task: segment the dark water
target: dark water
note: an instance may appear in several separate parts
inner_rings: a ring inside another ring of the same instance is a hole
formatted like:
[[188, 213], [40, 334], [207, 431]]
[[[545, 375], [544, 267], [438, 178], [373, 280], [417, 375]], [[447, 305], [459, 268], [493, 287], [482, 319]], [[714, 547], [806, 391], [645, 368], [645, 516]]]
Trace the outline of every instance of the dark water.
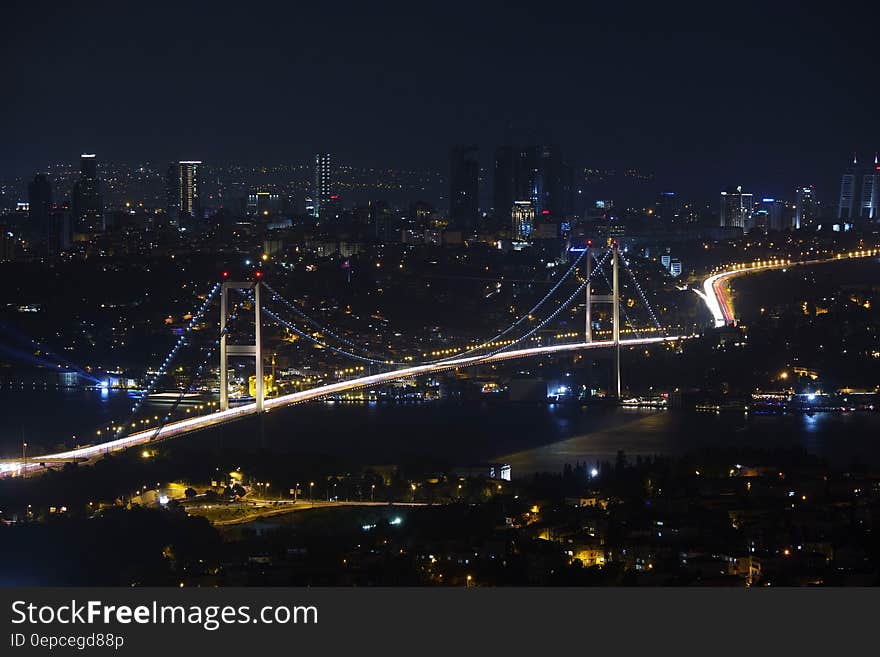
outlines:
[[0, 456], [20, 454], [22, 440], [35, 448], [50, 449], [62, 443], [68, 446], [74, 442], [86, 443], [95, 441], [95, 431], [116, 421], [120, 422], [128, 417], [134, 401], [125, 391], [72, 389], [48, 387], [39, 384], [0, 388]]
[[[781, 447], [797, 445], [844, 467], [857, 458], [866, 463], [880, 464], [880, 413], [840, 413], [775, 416], [582, 407], [575, 405], [528, 405], [493, 403], [356, 404], [321, 402], [272, 411], [261, 420], [251, 419], [182, 438], [196, 446], [264, 446], [272, 450], [322, 454], [370, 464], [394, 463], [407, 458], [431, 459], [457, 466], [491, 460], [511, 463], [515, 477], [535, 471], [559, 471], [565, 463], [613, 459], [619, 449], [630, 455], [679, 454], [694, 449], [712, 447]], [[16, 456], [21, 452], [22, 428], [29, 444], [50, 447], [77, 434], [79, 442], [91, 441], [98, 425], [125, 418], [132, 401], [122, 392], [3, 389], [0, 393], [0, 456]]]

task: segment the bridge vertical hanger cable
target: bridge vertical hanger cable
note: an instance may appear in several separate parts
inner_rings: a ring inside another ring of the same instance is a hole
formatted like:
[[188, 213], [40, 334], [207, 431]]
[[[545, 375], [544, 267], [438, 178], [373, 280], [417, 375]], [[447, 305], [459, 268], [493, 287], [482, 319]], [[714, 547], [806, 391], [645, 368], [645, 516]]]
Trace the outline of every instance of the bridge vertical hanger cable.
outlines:
[[350, 347], [369, 356], [371, 352], [365, 348], [340, 335], [325, 325], [322, 324], [306, 313], [297, 308], [296, 305], [284, 297], [265, 282], [261, 284], [272, 294], [272, 301], [279, 300], [289, 309], [302, 319], [322, 332], [327, 334], [339, 340]]
[[[584, 256], [582, 251], [566, 272], [543, 297], [527, 312], [498, 334], [474, 347], [454, 355], [441, 359], [421, 361], [417, 364], [431, 364], [465, 356], [483, 349], [509, 333], [534, 313], [552, 296], [574, 271]], [[378, 359], [367, 356], [361, 356], [333, 346], [312, 336], [284, 320], [268, 308], [264, 308], [265, 313], [301, 337], [338, 354], [364, 362], [383, 365], [412, 365], [412, 362], [402, 362]], [[273, 295], [273, 300], [277, 299], [310, 324], [363, 352], [370, 353], [365, 349], [360, 347], [329, 329], [298, 309], [275, 290], [264, 283], [267, 288]], [[603, 260], [607, 259], [607, 253]], [[520, 342], [516, 340], [513, 344]]]
[[[482, 341], [476, 346], [447, 358], [424, 361], [419, 361], [420, 364], [429, 364], [464, 356], [483, 349], [508, 334], [540, 308], [559, 288], [575, 270], [585, 255], [582, 251], [569, 268], [537, 304], [502, 331], [489, 339]], [[263, 283], [273, 296], [273, 300], [279, 300], [299, 317], [313, 326], [343, 342], [353, 348], [366, 354], [371, 352], [338, 334], [299, 309], [291, 302], [267, 284]], [[302, 337], [342, 355], [364, 361], [382, 364], [414, 364], [397, 362], [384, 359], [379, 359], [368, 356], [358, 356], [347, 351], [332, 347], [325, 342], [316, 339], [299, 330], [290, 329]]]
[[[625, 320], [635, 336], [639, 339], [641, 336], [640, 332], [636, 328], [634, 324], [631, 320], [625, 306], [621, 306], [620, 309], [623, 313]], [[604, 269], [600, 269], [603, 277], [606, 283], [611, 287], [612, 285]]]
[[647, 299], [643, 290], [632, 271], [626, 258], [622, 258], [624, 266], [637, 289], [643, 301], [646, 306], [657, 329], [661, 330], [661, 324], [655, 314], [651, 305]]
[[[534, 312], [538, 310], [573, 272], [585, 255], [586, 251], [582, 251], [567, 271], [545, 296], [526, 313], [520, 317], [505, 329], [493, 337], [480, 343], [479, 345], [449, 357], [432, 361], [425, 361], [425, 364], [437, 363], [457, 358], [463, 357], [489, 346], [497, 340], [505, 336], [527, 319], [532, 316]], [[504, 347], [512, 346], [521, 340], [516, 340], [510, 345]], [[607, 260], [607, 254], [601, 261]]]
[[203, 371], [208, 362], [213, 356], [215, 350], [219, 347], [221, 338], [224, 334], [228, 334], [231, 323], [237, 319], [237, 313], [241, 310], [245, 302], [244, 300], [236, 304], [233, 308], [225, 323], [225, 327], [220, 332], [217, 338], [207, 346], [202, 348], [205, 356], [201, 364], [194, 370], [187, 383], [180, 391], [177, 397], [168, 411], [160, 422], [156, 427], [150, 442], [154, 441], [169, 421], [179, 406], [185, 394], [191, 391], [194, 381]]
[[[202, 304], [192, 316], [186, 326], [184, 331], [170, 351], [148, 384], [142, 395], [132, 407], [129, 419], [137, 413], [145, 402], [147, 398], [154, 390], [159, 381], [167, 372], [168, 368], [174, 361], [179, 351], [187, 342], [189, 335], [203, 316], [215, 296], [222, 286], [217, 282], [210, 290]], [[117, 439], [121, 434], [124, 424], [116, 432]]]
[[[270, 309], [264, 304], [262, 310], [266, 315], [287, 328], [299, 336], [322, 348], [326, 349], [334, 353], [363, 362], [379, 365], [410, 365], [411, 363], [400, 362], [386, 359], [383, 360], [359, 355], [343, 349], [336, 347], [316, 338], [282, 318]], [[253, 294], [239, 289], [239, 294], [245, 296], [248, 300], [253, 301]]]
[[[539, 330], [555, 319], [562, 311], [569, 307], [572, 303], [591, 281], [595, 269], [594, 268], [573, 293], [549, 316], [528, 332], [515, 340], [510, 344], [488, 353], [486, 357], [493, 356], [507, 350], [530, 337]], [[599, 261], [596, 268], [601, 268], [611, 252], [609, 251]]]

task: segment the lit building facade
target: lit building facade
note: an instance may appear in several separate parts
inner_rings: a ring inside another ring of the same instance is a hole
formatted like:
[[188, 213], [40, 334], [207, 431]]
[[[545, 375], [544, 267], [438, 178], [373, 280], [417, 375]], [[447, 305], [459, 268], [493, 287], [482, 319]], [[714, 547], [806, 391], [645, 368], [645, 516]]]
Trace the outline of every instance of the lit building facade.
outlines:
[[753, 194], [743, 192], [741, 185], [721, 192], [721, 212], [720, 225], [723, 227], [735, 227], [745, 229], [751, 225], [753, 206]]
[[468, 233], [476, 232], [479, 222], [479, 164], [477, 160], [477, 148], [473, 146], [461, 146], [453, 149], [450, 156], [449, 227]]
[[796, 201], [796, 208], [793, 226], [794, 229], [809, 228], [815, 225], [819, 218], [819, 207], [813, 186], [806, 186], [797, 188]]
[[533, 203], [528, 200], [519, 200], [514, 202], [511, 210], [513, 239], [520, 241], [529, 240], [533, 234], [535, 219], [535, 208]]
[[189, 160], [178, 162], [178, 206], [180, 215], [197, 219], [201, 212], [201, 175], [202, 161]]
[[837, 218], [845, 222], [852, 223], [870, 221], [877, 221], [880, 217], [880, 160], [875, 154], [873, 167], [863, 167], [858, 164], [858, 158], [854, 156], [852, 166], [841, 176], [841, 182]]
[[74, 185], [72, 193], [72, 207], [76, 232], [89, 234], [101, 232], [103, 228], [103, 200], [100, 191], [97, 173], [97, 160], [95, 154], [82, 154], [80, 161], [80, 177]]
[[325, 153], [323, 154], [317, 154], [315, 158], [315, 188], [313, 200], [313, 216], [316, 218], [321, 218], [329, 216], [333, 199], [332, 189], [331, 166], [331, 159], [330, 154]]

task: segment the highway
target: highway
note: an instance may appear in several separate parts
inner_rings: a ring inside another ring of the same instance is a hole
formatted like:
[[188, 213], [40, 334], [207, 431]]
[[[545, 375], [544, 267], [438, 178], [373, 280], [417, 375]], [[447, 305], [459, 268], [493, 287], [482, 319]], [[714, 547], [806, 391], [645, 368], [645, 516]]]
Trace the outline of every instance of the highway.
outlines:
[[[12, 460], [0, 461], [0, 477], [31, 473], [69, 461], [87, 461], [103, 455], [187, 434], [196, 431], [224, 424], [255, 414], [256, 410], [255, 402], [202, 416], [187, 418], [166, 424], [161, 427], [137, 432], [111, 441], [60, 452]], [[486, 363], [536, 356], [613, 347], [613, 341], [602, 341], [570, 343], [506, 351], [486, 356], [472, 356], [453, 358], [438, 362], [407, 367], [383, 373], [355, 378], [265, 400], [264, 405], [265, 412], [295, 404], [307, 402], [338, 393], [391, 382], [403, 379]], [[679, 340], [692, 336], [676, 336], [624, 339], [620, 341], [622, 347], [646, 345]]]
[[[115, 440], [65, 451], [19, 459], [0, 461], [0, 477], [30, 473], [72, 461], [87, 461], [103, 455], [187, 434], [196, 431], [224, 424], [255, 414], [256, 408], [254, 402], [207, 415], [177, 420], [160, 427], [134, 433]], [[265, 400], [264, 405], [265, 411], [311, 401], [335, 394], [403, 379], [486, 363], [582, 350], [613, 347], [613, 341], [607, 340], [588, 343], [578, 342], [506, 351], [486, 356], [453, 357], [442, 361], [402, 368], [383, 373], [355, 378]], [[789, 267], [819, 264], [851, 258], [859, 258], [880, 255], [880, 248], [838, 254], [830, 257], [794, 262], [779, 259], [740, 264], [730, 269], [710, 275], [702, 282], [702, 290], [694, 290], [703, 300], [717, 328], [735, 322], [734, 313], [724, 289], [725, 283], [736, 276]], [[675, 336], [627, 339], [620, 340], [622, 346], [637, 346], [685, 339], [693, 336]]]
[[775, 259], [740, 265], [730, 269], [709, 276], [702, 283], [702, 291], [694, 290], [702, 298], [713, 319], [716, 327], [721, 327], [735, 322], [735, 315], [729, 299], [724, 289], [727, 282], [738, 276], [777, 269], [782, 269], [797, 266], [807, 266], [839, 261], [851, 258], [860, 258], [880, 255], [880, 249], [864, 249], [830, 257], [793, 262], [789, 260]]

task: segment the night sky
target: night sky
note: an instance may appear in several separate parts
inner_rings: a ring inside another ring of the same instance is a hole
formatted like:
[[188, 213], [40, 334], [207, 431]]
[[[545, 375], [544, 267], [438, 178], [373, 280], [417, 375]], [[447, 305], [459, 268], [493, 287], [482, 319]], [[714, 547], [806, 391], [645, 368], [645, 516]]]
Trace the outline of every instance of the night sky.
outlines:
[[820, 9], [792, 2], [754, 3], [492, 2], [394, 3], [372, 2], [101, 2], [4, 2], [0, 31], [3, 101], [0, 105], [0, 173], [28, 175], [50, 162], [74, 161], [80, 152], [96, 151], [103, 160], [137, 163], [185, 158], [248, 163], [307, 162], [317, 150], [332, 152], [337, 161], [370, 166], [447, 170], [449, 148], [456, 143], [479, 143], [484, 165], [490, 166], [492, 149], [507, 138], [559, 143], [568, 159], [577, 165], [654, 171], [657, 186], [713, 200], [722, 186], [740, 183], [758, 193], [788, 196], [796, 184], [816, 184], [822, 196], [834, 197], [839, 176], [853, 149], [869, 154], [880, 147], [876, 10], [864, 9], [870, 3], [828, 2]]

